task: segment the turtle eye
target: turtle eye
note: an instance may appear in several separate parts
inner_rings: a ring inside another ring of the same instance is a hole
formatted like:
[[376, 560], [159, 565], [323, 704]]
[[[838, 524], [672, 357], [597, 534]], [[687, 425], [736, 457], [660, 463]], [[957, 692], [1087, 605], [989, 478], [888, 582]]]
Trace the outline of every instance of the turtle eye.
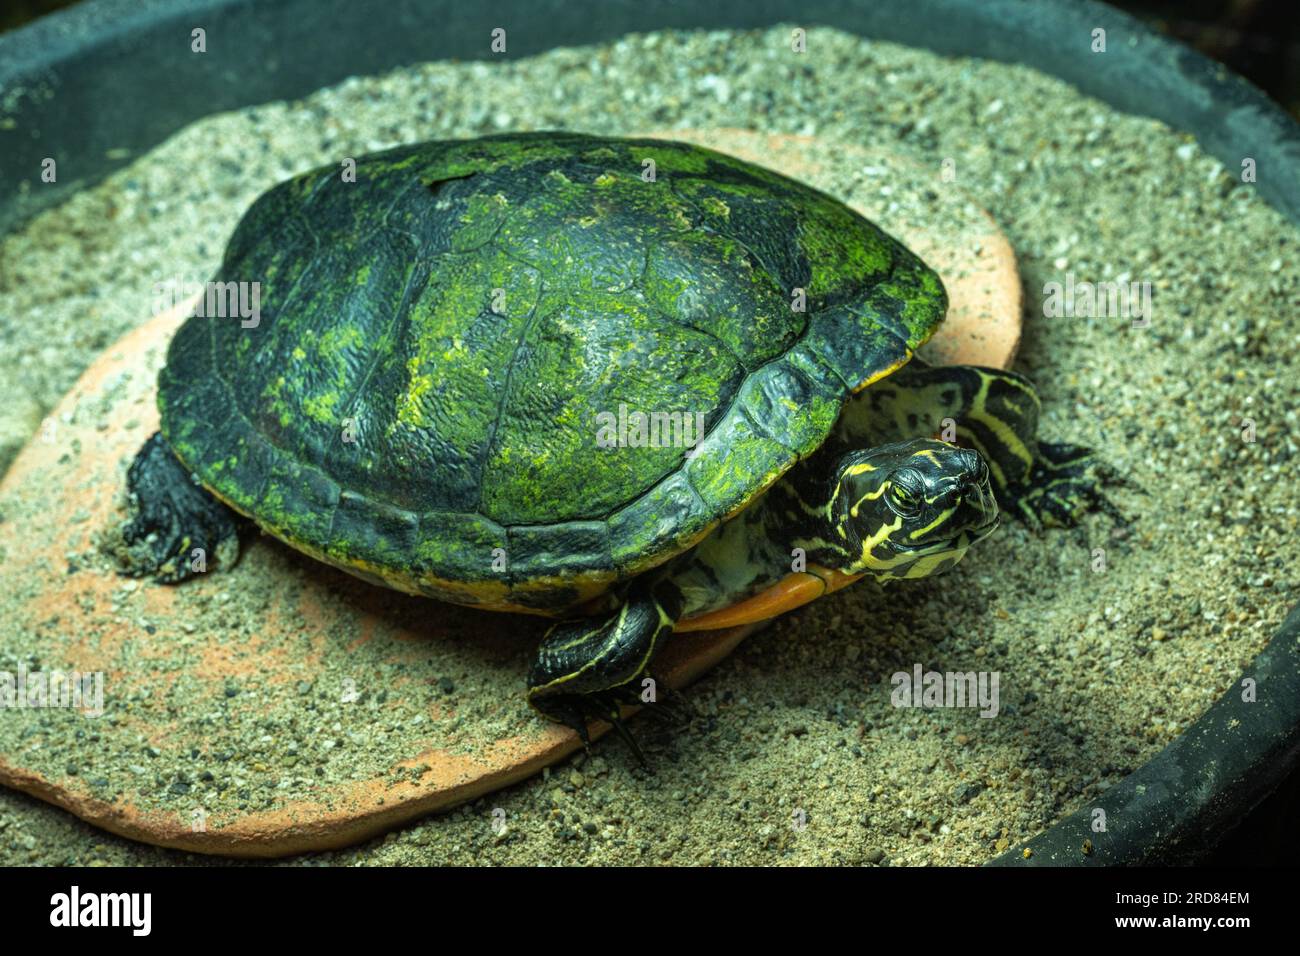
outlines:
[[906, 487], [894, 482], [890, 487], [887, 493], [887, 500], [891, 508], [902, 517], [913, 517], [920, 512], [921, 499], [918, 495]]

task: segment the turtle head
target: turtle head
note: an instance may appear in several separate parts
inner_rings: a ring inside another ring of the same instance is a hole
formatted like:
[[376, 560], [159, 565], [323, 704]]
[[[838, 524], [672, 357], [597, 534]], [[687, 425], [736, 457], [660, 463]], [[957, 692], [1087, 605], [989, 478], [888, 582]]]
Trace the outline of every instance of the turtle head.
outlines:
[[830, 510], [836, 545], [844, 548], [851, 563], [850, 573], [871, 573], [882, 579], [917, 578], [944, 571], [962, 558], [970, 545], [988, 535], [998, 524], [998, 506], [990, 485], [989, 469], [980, 453], [934, 439], [916, 439], [850, 453], [840, 460]]

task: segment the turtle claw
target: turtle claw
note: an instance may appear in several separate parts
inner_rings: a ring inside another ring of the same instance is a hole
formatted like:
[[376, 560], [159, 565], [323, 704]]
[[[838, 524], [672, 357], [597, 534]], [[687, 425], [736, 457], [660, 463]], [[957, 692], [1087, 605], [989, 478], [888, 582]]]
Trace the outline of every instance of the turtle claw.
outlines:
[[643, 751], [629, 730], [621, 713], [622, 704], [621, 695], [611, 691], [587, 695], [580, 694], [547, 697], [533, 701], [533, 706], [544, 716], [573, 730], [581, 740], [585, 751], [590, 755], [591, 745], [589, 722], [598, 720], [609, 723], [646, 771], [653, 771]]
[[616, 706], [613, 713], [606, 718], [612, 725], [615, 731], [636, 757], [642, 768], [649, 773], [654, 772], [640, 746], [627, 727], [625, 722], [621, 716]]
[[194, 481], [158, 432], [153, 434], [142, 447], [129, 467], [127, 479], [131, 517], [119, 530], [118, 562], [121, 573], [134, 577], [151, 576], [163, 583], [181, 582], [206, 569], [209, 563], [218, 568], [228, 568], [238, 559], [240, 520], [237, 515]]
[[564, 698], [555, 698], [548, 701], [545, 709], [537, 708], [543, 715], [556, 722], [568, 727], [576, 733], [580, 740], [585, 751], [590, 754], [591, 742], [588, 727], [588, 719], [583, 709], [578, 702]]
[[1126, 526], [1133, 522], [1106, 495], [1105, 486], [1136, 487], [1128, 479], [1097, 457], [1091, 449], [1066, 443], [1039, 442], [1037, 460], [1026, 483], [1007, 489], [1011, 507], [1032, 530], [1040, 531], [1047, 527], [1071, 528], [1077, 526], [1088, 511], [1102, 511], [1119, 525]]
[[685, 696], [669, 690], [664, 682], [657, 677], [653, 677], [657, 691], [656, 700], [651, 703], [637, 702], [641, 704], [641, 711], [660, 723], [680, 727], [687, 724], [698, 715]]
[[642, 711], [659, 724], [674, 725], [680, 725], [683, 721], [683, 713], [681, 708], [666, 702], [656, 702], [658, 703], [645, 705]]

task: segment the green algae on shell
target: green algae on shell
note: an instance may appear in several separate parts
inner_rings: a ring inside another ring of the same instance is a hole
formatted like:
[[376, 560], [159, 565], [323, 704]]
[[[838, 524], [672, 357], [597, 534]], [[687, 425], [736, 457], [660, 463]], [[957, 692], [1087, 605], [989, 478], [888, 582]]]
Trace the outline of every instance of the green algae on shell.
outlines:
[[[496, 608], [562, 611], [680, 552], [751, 500], [824, 440], [849, 394], [904, 363], [939, 325], [947, 305], [941, 281], [918, 257], [844, 204], [810, 187], [732, 157], [683, 143], [542, 133], [416, 144], [358, 158], [353, 179], [330, 165], [275, 186], [253, 204], [231, 237], [216, 283], [262, 283], [258, 321], [249, 324], [195, 315], [176, 333], [159, 383], [163, 433], [178, 456], [219, 497], [298, 549], [371, 580], [427, 596]], [[597, 416], [621, 408], [698, 417], [707, 435], [694, 448], [654, 443], [605, 455], [595, 442]]]

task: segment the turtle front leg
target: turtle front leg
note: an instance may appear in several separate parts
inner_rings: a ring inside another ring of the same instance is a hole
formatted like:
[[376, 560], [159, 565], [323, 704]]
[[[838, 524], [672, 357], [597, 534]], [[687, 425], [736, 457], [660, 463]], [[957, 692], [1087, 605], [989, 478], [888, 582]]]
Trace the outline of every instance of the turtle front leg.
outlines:
[[212, 567], [232, 567], [239, 555], [239, 527], [242, 519], [194, 481], [158, 432], [148, 439], [129, 467], [127, 478], [131, 519], [120, 528], [122, 546], [117, 555], [122, 573], [134, 577], [151, 576], [163, 583], [177, 583]]
[[1089, 509], [1102, 511], [1120, 524], [1129, 524], [1129, 518], [1106, 497], [1104, 489], [1107, 484], [1129, 484], [1089, 448], [1066, 443], [1035, 442], [1034, 464], [1029, 473], [1020, 483], [998, 488], [997, 494], [1004, 506], [1013, 511], [1029, 526], [1037, 529], [1046, 526], [1068, 528], [1077, 526]]
[[[672, 632], [686, 605], [680, 590], [664, 576], [634, 581], [619, 609], [608, 617], [565, 622], [553, 626], [543, 638], [528, 679], [528, 702], [540, 714], [575, 729], [586, 746], [589, 742], [587, 723], [594, 718], [609, 721], [644, 765], [646, 759], [621, 720], [621, 706], [645, 704], [643, 682], [649, 675], [653, 658]], [[656, 697], [665, 691], [656, 684]]]
[[853, 442], [895, 440], [937, 435], [980, 451], [989, 465], [994, 490], [1001, 507], [1033, 528], [1076, 526], [1089, 510], [1101, 510], [1122, 524], [1128, 520], [1106, 495], [1105, 486], [1128, 484], [1090, 449], [1080, 446], [1039, 441], [1038, 429], [1041, 407], [1035, 386], [1027, 378], [1010, 371], [972, 366], [928, 366], [916, 360], [852, 400], [840, 424], [843, 440]]

